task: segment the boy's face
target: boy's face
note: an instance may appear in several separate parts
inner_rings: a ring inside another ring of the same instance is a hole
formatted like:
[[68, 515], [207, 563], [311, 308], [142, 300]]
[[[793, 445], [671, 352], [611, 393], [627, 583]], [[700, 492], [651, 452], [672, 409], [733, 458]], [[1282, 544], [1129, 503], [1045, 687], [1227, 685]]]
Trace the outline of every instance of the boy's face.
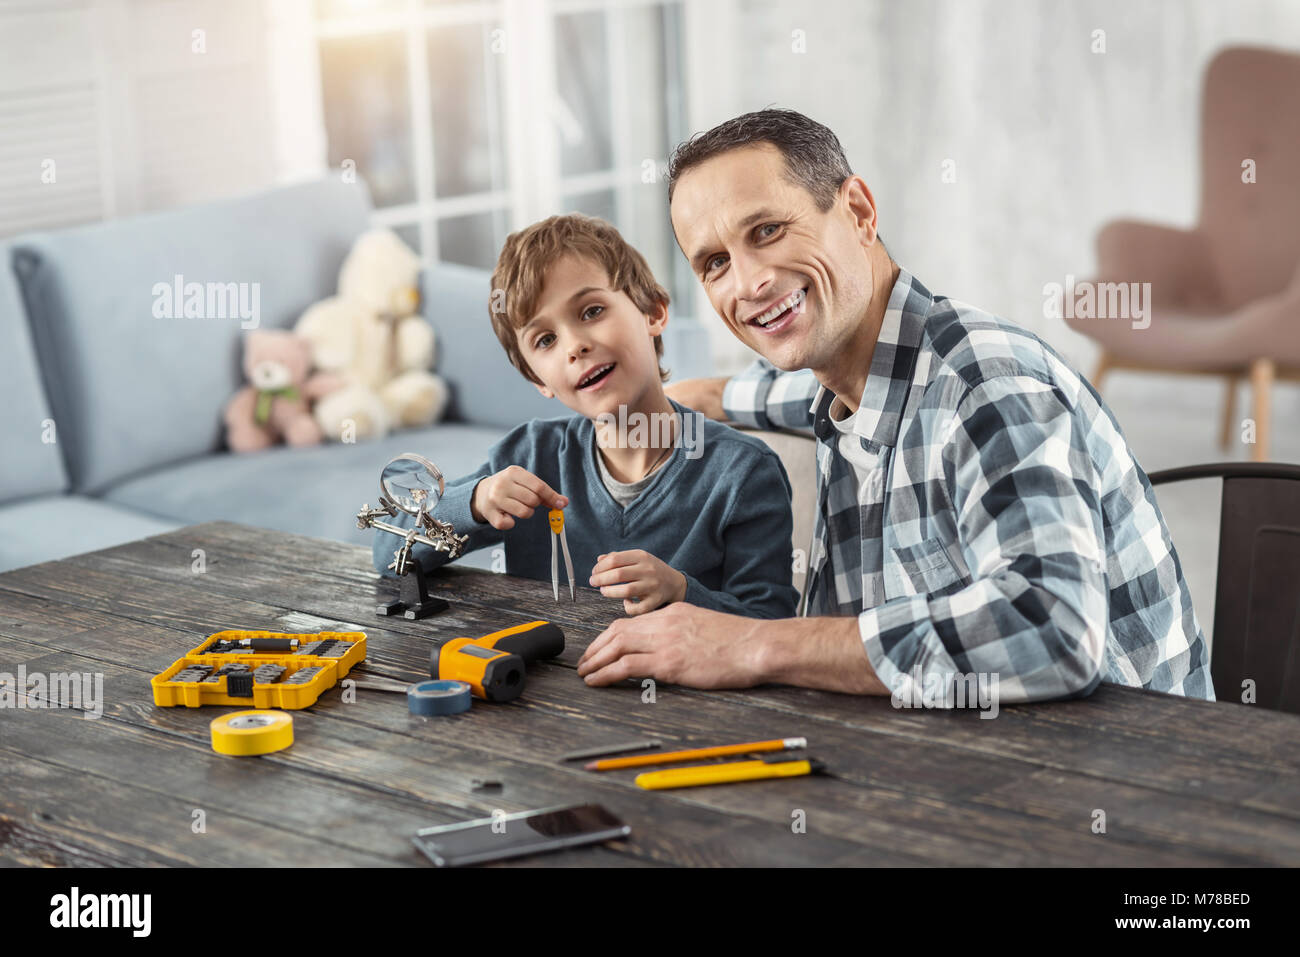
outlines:
[[603, 413], [617, 414], [619, 405], [640, 409], [661, 385], [653, 339], [667, 325], [667, 307], [661, 305], [653, 315], [643, 315], [626, 293], [611, 290], [603, 266], [576, 255], [566, 255], [549, 268], [532, 317], [516, 334], [522, 355], [542, 383], [537, 389], [548, 398], [555, 397], [576, 412], [594, 420]]

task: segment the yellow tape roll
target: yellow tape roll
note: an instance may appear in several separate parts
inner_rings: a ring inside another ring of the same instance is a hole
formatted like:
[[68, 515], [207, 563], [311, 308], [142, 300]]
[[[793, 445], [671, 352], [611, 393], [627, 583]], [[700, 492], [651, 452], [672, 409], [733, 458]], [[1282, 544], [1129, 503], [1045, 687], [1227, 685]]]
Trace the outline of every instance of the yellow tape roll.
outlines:
[[213, 720], [210, 725], [212, 747], [217, 753], [236, 756], [260, 755], [282, 750], [293, 743], [293, 728], [291, 716], [285, 712], [270, 710], [246, 710], [225, 715]]

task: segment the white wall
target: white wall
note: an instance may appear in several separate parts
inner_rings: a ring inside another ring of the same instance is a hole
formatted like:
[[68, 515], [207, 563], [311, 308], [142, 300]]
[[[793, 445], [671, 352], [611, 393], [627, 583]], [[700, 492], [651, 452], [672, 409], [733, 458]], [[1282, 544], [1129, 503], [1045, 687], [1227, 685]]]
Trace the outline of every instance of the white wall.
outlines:
[[[691, 126], [700, 130], [733, 115], [771, 105], [798, 109], [836, 131], [855, 171], [867, 180], [880, 206], [882, 234], [895, 258], [934, 291], [970, 302], [1027, 325], [1089, 371], [1094, 348], [1059, 320], [1043, 318], [1042, 286], [1072, 273], [1081, 279], [1093, 269], [1095, 232], [1112, 217], [1137, 217], [1185, 226], [1195, 221], [1199, 199], [1198, 120], [1201, 74], [1215, 51], [1228, 44], [1249, 43], [1300, 50], [1300, 3], [1283, 0], [1088, 0], [1079, 3], [1042, 0], [707, 0], [708, 17], [727, 24], [725, 49], [710, 54], [725, 83], [691, 85]], [[703, 302], [697, 309], [713, 326], [716, 361], [727, 370], [743, 359]], [[1105, 29], [1106, 53], [1090, 53], [1095, 29]], [[956, 183], [941, 182], [942, 163], [955, 160]], [[794, 52], [795, 30], [803, 31], [806, 53]]]

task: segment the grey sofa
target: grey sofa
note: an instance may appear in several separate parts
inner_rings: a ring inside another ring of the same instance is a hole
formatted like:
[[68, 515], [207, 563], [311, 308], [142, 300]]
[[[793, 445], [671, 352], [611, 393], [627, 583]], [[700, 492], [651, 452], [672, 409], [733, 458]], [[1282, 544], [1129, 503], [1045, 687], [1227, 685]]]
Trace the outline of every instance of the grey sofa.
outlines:
[[[426, 454], [451, 478], [475, 470], [504, 431], [530, 418], [569, 414], [557, 401], [544, 399], [508, 362], [486, 319], [490, 275], [483, 271], [441, 263], [422, 275], [422, 308], [439, 335], [436, 368], [452, 388], [447, 418], [430, 429], [401, 431], [375, 442], [232, 454], [223, 449], [221, 408], [242, 382], [241, 343], [251, 319], [158, 317], [156, 286], [181, 282], [257, 284], [260, 328], [290, 328], [308, 305], [335, 292], [337, 271], [352, 242], [368, 225], [372, 208], [365, 187], [329, 178], [212, 204], [54, 232], [20, 236], [0, 245], [0, 565], [0, 571], [88, 552], [190, 524], [220, 519], [366, 545], [375, 532], [357, 530], [354, 515], [363, 502], [376, 503], [379, 471], [389, 458], [406, 450]], [[811, 525], [814, 458], [811, 439], [758, 432], [781, 454], [795, 489], [795, 548], [806, 548]], [[492, 556], [483, 552], [461, 560], [466, 564], [488, 568]], [[705, 352], [698, 341], [677, 343], [679, 355]]]
[[356, 529], [354, 515], [363, 502], [376, 503], [379, 470], [391, 455], [410, 450], [430, 455], [450, 477], [474, 469], [506, 429], [532, 416], [564, 415], [563, 406], [543, 398], [511, 368], [486, 321], [487, 273], [453, 265], [438, 265], [422, 276], [424, 311], [439, 332], [438, 370], [452, 385], [448, 419], [427, 430], [407, 430], [373, 443], [337, 444], [236, 455], [223, 450], [221, 407], [242, 383], [240, 360], [245, 324], [238, 318], [162, 318], [155, 316], [155, 284], [182, 282], [258, 283], [261, 328], [290, 328], [307, 305], [334, 292], [338, 268], [352, 241], [369, 225], [370, 203], [364, 187], [330, 179], [202, 206], [55, 232], [20, 236], [0, 246], [0, 356], [0, 570], [61, 558], [203, 521], [222, 519], [367, 545], [372, 533]]

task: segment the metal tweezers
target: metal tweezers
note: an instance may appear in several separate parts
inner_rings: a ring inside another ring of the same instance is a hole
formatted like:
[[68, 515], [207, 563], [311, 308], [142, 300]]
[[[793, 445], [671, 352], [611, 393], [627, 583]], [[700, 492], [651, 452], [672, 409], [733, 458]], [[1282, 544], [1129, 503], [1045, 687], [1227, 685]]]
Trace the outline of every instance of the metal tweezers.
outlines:
[[353, 680], [355, 688], [405, 694], [415, 684], [425, 678], [420, 678], [404, 681], [392, 678], [388, 676], [367, 671], [361, 668], [354, 668], [344, 681]]

